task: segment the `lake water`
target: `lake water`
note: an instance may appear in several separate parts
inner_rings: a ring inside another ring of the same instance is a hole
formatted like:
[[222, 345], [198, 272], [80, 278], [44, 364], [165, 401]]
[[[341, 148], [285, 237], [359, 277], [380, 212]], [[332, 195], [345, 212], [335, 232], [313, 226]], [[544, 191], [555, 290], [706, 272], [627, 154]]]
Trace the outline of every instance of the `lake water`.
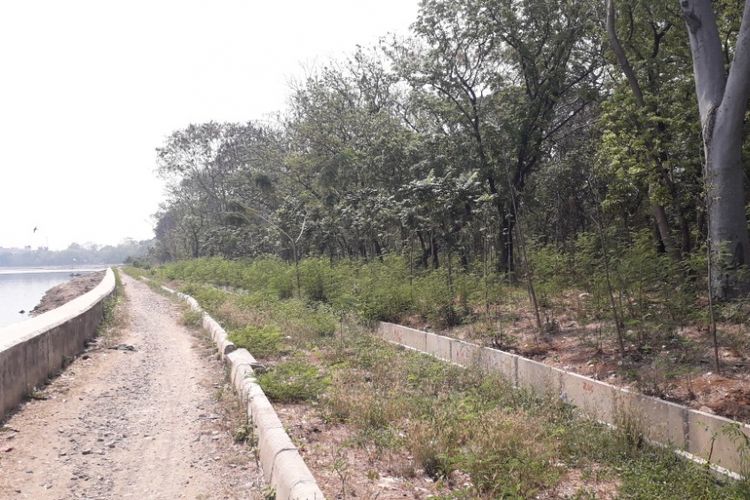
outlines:
[[[70, 280], [73, 272], [82, 274], [93, 271], [93, 269], [20, 269], [0, 268], [0, 327], [28, 319], [28, 312], [34, 308], [48, 289], [59, 284]], [[22, 309], [25, 313], [19, 313]]]

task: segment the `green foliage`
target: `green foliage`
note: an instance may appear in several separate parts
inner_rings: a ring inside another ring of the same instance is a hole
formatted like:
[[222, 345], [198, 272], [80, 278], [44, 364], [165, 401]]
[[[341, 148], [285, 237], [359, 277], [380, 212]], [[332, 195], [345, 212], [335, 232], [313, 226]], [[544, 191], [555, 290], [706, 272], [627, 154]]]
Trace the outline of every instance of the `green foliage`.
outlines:
[[202, 324], [203, 313], [199, 311], [194, 310], [191, 308], [186, 307], [183, 311], [181, 317], [181, 323], [192, 328], [199, 328]]
[[274, 325], [267, 325], [260, 327], [249, 325], [241, 329], [230, 332], [229, 337], [239, 348], [245, 348], [257, 358], [261, 359], [276, 356], [282, 352], [283, 346], [283, 336], [279, 327]]
[[258, 381], [265, 393], [272, 401], [287, 402], [295, 402], [315, 400], [325, 391], [329, 384], [329, 379], [320, 372], [315, 366], [300, 360], [290, 360], [278, 364], [268, 371], [258, 376]]
[[[462, 369], [413, 352], [396, 349], [339, 316], [340, 310], [356, 313], [371, 290], [380, 282], [386, 295], [389, 284], [406, 284], [417, 299], [409, 304], [408, 314], [419, 314], [419, 300], [426, 301], [438, 286], [445, 287], [445, 272], [417, 272], [411, 286], [404, 260], [390, 258], [370, 263], [347, 262], [332, 266], [319, 261], [302, 268], [313, 277], [324, 275], [327, 283], [338, 283], [326, 293], [326, 302], [312, 302], [309, 297], [280, 300], [269, 279], [261, 289], [225, 291], [197, 282], [186, 288], [217, 306], [217, 318], [239, 326], [230, 333], [235, 342], [268, 359], [269, 370], [258, 375], [259, 383], [271, 400], [283, 402], [314, 402], [325, 418], [345, 424], [355, 431], [352, 442], [384, 449], [405, 450], [414, 460], [413, 468], [421, 468], [438, 480], [453, 477], [456, 470], [468, 475], [471, 481], [464, 494], [471, 498], [533, 497], [553, 490], [571, 469], [584, 475], [603, 475], [619, 485], [618, 493], [625, 498], [660, 498], [674, 493], [681, 498], [743, 498], [745, 483], [723, 483], [703, 468], [683, 460], [667, 450], [653, 448], [644, 440], [637, 420], [626, 420], [615, 430], [578, 417], [572, 408], [555, 399], [542, 399], [513, 387], [494, 374]], [[561, 278], [554, 273], [564, 270], [553, 248], [537, 247], [541, 262], [548, 262], [536, 272], [552, 282], [549, 293], [577, 279], [578, 267]], [[602, 256], [593, 238], [580, 242], [590, 258], [575, 265], [590, 272], [585, 282], [594, 293], [601, 276]], [[612, 270], [653, 257], [652, 248], [635, 240], [633, 247], [611, 252]], [[661, 307], [662, 288], [644, 275], [635, 275], [627, 282], [632, 294], [641, 288], [651, 307]], [[218, 282], [223, 262], [213, 259], [179, 268], [189, 276], [203, 275]], [[489, 295], [493, 301], [513, 291], [496, 280], [489, 280], [490, 293], [467, 294], [467, 302], [476, 308]], [[453, 275], [457, 298], [476, 279], [477, 274], [471, 269]], [[226, 263], [240, 275], [245, 267], [260, 269], [265, 263]]]

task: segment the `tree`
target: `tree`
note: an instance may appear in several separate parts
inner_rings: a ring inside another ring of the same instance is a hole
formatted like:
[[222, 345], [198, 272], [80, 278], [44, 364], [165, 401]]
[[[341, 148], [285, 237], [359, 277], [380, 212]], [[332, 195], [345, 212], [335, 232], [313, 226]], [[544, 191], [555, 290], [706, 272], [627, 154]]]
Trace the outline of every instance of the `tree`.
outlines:
[[750, 262], [750, 246], [745, 209], [744, 176], [742, 161], [742, 147], [744, 135], [744, 120], [750, 95], [750, 0], [746, 0], [729, 70], [725, 69], [726, 61], [712, 0], [680, 0], [680, 6], [688, 31], [693, 63], [696, 90], [702, 130], [705, 159], [704, 177], [709, 217], [709, 240], [713, 264], [710, 279], [711, 294], [718, 299], [729, 299], [750, 291], [750, 277], [745, 269]]
[[[630, 180], [645, 184], [659, 245], [665, 251], [678, 259], [692, 250], [692, 240], [689, 221], [689, 205], [692, 198], [684, 195], [694, 189], [695, 173], [689, 160], [694, 154], [693, 147], [686, 155], [678, 141], [680, 131], [688, 129], [681, 121], [685, 115], [692, 115], [692, 108], [685, 106], [682, 91], [688, 80], [690, 57], [680, 39], [679, 14], [666, 6], [644, 1], [622, 2], [621, 8], [625, 21], [620, 27], [627, 37], [622, 43], [618, 31], [616, 0], [607, 0], [606, 32], [617, 64], [625, 78], [633, 99], [622, 99], [623, 85], [616, 86], [612, 97], [605, 105], [612, 113], [605, 112], [604, 130], [619, 129], [613, 141], [604, 141], [607, 157], [620, 159], [619, 168], [630, 166]], [[680, 236], [680, 246], [673, 241], [673, 226], [677, 226]], [[671, 205], [672, 215], [668, 213]]]

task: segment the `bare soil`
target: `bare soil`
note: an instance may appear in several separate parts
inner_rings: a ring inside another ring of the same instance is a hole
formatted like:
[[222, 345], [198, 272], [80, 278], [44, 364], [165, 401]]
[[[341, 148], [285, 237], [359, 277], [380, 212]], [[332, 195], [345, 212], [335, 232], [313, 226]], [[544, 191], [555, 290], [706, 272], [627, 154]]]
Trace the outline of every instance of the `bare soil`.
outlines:
[[238, 424], [236, 410], [228, 401], [223, 368], [213, 352], [189, 330], [177, 322], [181, 311], [178, 305], [131, 278], [122, 276], [127, 299], [119, 313], [125, 315], [124, 325], [115, 342], [100, 340], [41, 391], [37, 393], [0, 427], [0, 497], [42, 499], [82, 498], [91, 499], [262, 498], [262, 475], [252, 450], [248, 445], [235, 443], [233, 433]]
[[[306, 404], [286, 404], [274, 403], [277, 412], [308, 466], [312, 470], [323, 493], [330, 499], [346, 499], [351, 498], [389, 500], [409, 498], [423, 499], [442, 494], [449, 494], [452, 488], [446, 484], [434, 481], [422, 471], [414, 468], [414, 460], [406, 451], [379, 447], [357, 439], [357, 434], [347, 425], [329, 422], [320, 416], [319, 409]], [[459, 487], [469, 484], [467, 477], [464, 484], [453, 484]]]
[[42, 298], [40, 302], [30, 313], [32, 317], [54, 309], [86, 293], [96, 287], [104, 277], [105, 271], [98, 271], [77, 277], [69, 281], [56, 286], [48, 290]]

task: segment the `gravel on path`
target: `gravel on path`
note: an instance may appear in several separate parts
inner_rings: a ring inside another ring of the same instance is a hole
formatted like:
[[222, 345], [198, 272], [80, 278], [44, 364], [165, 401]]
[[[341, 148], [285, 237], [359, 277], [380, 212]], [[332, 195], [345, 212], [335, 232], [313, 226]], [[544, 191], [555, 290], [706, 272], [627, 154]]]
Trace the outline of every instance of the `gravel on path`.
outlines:
[[181, 308], [167, 298], [155, 293], [144, 284], [123, 275], [126, 299], [121, 314], [126, 314], [125, 326], [116, 342], [136, 350], [94, 348], [76, 360], [58, 377], [0, 426], [0, 498], [64, 499], [71, 498], [99, 499], [262, 498], [262, 474], [249, 445], [234, 442], [233, 433], [240, 420], [234, 397], [225, 381], [224, 371], [209, 344], [202, 343], [197, 334], [179, 323]]

